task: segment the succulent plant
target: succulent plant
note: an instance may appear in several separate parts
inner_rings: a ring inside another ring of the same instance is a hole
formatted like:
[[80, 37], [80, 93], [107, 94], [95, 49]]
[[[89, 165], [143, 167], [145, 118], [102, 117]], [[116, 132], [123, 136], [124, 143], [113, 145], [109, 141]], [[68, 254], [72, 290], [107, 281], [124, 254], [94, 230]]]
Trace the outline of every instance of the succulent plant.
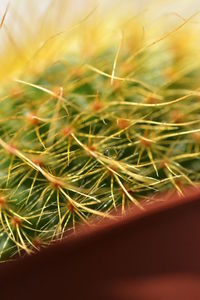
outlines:
[[[127, 24], [117, 45], [107, 37], [103, 41], [107, 28], [96, 29], [94, 24], [90, 24], [65, 40], [65, 50], [69, 46], [70, 50], [63, 51], [58, 58], [49, 60], [43, 59], [37, 67], [38, 60], [33, 56], [31, 69], [25, 68], [15, 80], [7, 79], [0, 89], [0, 258], [4, 260], [26, 252], [30, 254], [42, 246], [55, 240], [62, 239], [66, 232], [74, 231], [78, 222], [90, 223], [90, 217], [94, 215], [100, 219], [113, 217], [112, 212], [120, 208], [123, 214], [127, 206], [131, 205], [144, 210], [141, 200], [153, 198], [158, 191], [164, 191], [175, 188], [181, 196], [183, 185], [198, 183], [200, 175], [200, 132], [199, 79], [200, 75], [199, 60], [199, 53], [195, 47], [192, 31], [181, 28], [189, 21], [185, 20], [174, 30], [150, 42], [146, 41], [141, 33], [137, 35], [135, 24]], [[191, 43], [187, 44], [187, 37]]]

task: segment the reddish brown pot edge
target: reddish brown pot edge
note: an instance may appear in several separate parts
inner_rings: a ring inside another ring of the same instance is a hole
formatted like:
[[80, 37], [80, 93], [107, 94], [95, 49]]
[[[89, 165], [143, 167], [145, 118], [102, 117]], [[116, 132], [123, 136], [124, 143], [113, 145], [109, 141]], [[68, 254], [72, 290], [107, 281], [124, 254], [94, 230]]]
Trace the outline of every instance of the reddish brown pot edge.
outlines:
[[130, 209], [125, 216], [115, 221], [106, 221], [100, 226], [88, 228], [82, 226], [79, 233], [41, 251], [35, 255], [22, 258], [12, 262], [0, 265], [0, 282], [1, 296], [5, 299], [23, 300], [27, 299], [66, 299], [66, 294], [69, 299], [94, 300], [110, 299], [124, 300], [141, 299], [163, 299], [187, 299], [187, 292], [193, 293], [197, 298], [191, 296], [190, 299], [200, 299], [200, 287], [197, 283], [200, 279], [200, 262], [199, 258], [200, 244], [200, 187], [186, 189], [181, 197], [174, 192], [163, 194], [156, 198], [155, 202], [146, 206], [144, 211]]

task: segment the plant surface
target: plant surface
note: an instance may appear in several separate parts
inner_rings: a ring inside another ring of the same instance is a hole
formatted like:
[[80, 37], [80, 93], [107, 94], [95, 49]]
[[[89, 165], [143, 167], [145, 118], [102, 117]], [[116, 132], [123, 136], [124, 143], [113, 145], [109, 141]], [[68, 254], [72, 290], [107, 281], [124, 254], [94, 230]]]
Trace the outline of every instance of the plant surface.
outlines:
[[[140, 209], [144, 209], [140, 199], [147, 199], [159, 191], [164, 191], [175, 188], [181, 196], [183, 185], [192, 185], [200, 180], [200, 129], [199, 80], [200, 76], [199, 53], [193, 44], [193, 36], [189, 30], [181, 30], [189, 20], [184, 20], [178, 27], [154, 40], [146, 41], [141, 31], [136, 30], [135, 24], [127, 23], [117, 43], [107, 39], [104, 43], [98, 41], [99, 36], [104, 36], [105, 32], [102, 28], [100, 32], [91, 24], [86, 28], [79, 29], [79, 33], [65, 41], [65, 46], [78, 43], [77, 51], [64, 51], [60, 57], [29, 71], [25, 69], [17, 79], [7, 80], [0, 90], [0, 258], [4, 260], [25, 252], [29, 254], [52, 241], [61, 239], [66, 232], [75, 230], [76, 224], [80, 222], [90, 223], [89, 218], [93, 215], [99, 218], [112, 218], [112, 211], [120, 207], [123, 214], [128, 205], [132, 205]], [[33, 56], [32, 63], [36, 64], [37, 60]]]

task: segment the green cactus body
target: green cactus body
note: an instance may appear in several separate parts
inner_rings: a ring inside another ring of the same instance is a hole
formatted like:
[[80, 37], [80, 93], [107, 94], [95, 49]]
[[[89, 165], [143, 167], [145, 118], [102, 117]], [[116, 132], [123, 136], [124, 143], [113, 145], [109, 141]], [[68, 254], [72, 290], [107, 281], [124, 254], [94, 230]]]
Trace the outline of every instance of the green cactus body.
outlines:
[[65, 233], [75, 229], [77, 223], [82, 222], [88, 223], [92, 214], [99, 219], [112, 218], [112, 211], [121, 206], [122, 214], [128, 205], [142, 209], [141, 200], [155, 195], [156, 192], [175, 188], [181, 195], [182, 186], [199, 182], [200, 156], [200, 113], [198, 84], [200, 73], [199, 65], [191, 53], [186, 51], [182, 53], [180, 48], [173, 47], [172, 39], [166, 39], [162, 42], [148, 47], [141, 46], [141, 51], [134, 50], [135, 56], [131, 59], [133, 49], [129, 42], [134, 39], [134, 35], [127, 38], [118, 49], [110, 43], [92, 54], [82, 57], [81, 53], [67, 54], [44, 68], [37, 75], [24, 73], [20, 80], [10, 81], [0, 90], [0, 256], [3, 261], [17, 254], [32, 253], [41, 246], [62, 238]]

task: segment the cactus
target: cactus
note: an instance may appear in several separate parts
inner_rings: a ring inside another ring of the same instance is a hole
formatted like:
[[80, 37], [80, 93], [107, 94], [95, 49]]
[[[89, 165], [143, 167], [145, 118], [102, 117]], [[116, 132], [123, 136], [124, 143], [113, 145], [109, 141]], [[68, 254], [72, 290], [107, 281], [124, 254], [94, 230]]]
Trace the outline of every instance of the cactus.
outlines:
[[[36, 67], [37, 60], [33, 56], [31, 69], [24, 69], [16, 79], [7, 79], [0, 89], [0, 259], [5, 260], [26, 253], [31, 254], [42, 246], [63, 238], [67, 232], [74, 231], [79, 222], [90, 224], [90, 216], [96, 216], [98, 220], [113, 218], [112, 212], [120, 208], [123, 214], [129, 204], [138, 209], [144, 209], [141, 200], [153, 198], [155, 193], [175, 188], [181, 196], [183, 185], [192, 185], [199, 181], [200, 162], [199, 158], [200, 150], [199, 88], [198, 84], [200, 73], [198, 52], [193, 43], [193, 34], [190, 35], [190, 44], [185, 45], [185, 37], [189, 30], [178, 30], [188, 21], [184, 21], [177, 28], [155, 40], [148, 42], [143, 39], [141, 34], [137, 36], [135, 27], [129, 23], [117, 44], [108, 38], [105, 43], [95, 42], [106, 33], [106, 26], [98, 33], [92, 24], [85, 28], [79, 29], [79, 33], [65, 41], [65, 51], [56, 59], [44, 60]], [[66, 50], [69, 44], [79, 44], [78, 50]]]

